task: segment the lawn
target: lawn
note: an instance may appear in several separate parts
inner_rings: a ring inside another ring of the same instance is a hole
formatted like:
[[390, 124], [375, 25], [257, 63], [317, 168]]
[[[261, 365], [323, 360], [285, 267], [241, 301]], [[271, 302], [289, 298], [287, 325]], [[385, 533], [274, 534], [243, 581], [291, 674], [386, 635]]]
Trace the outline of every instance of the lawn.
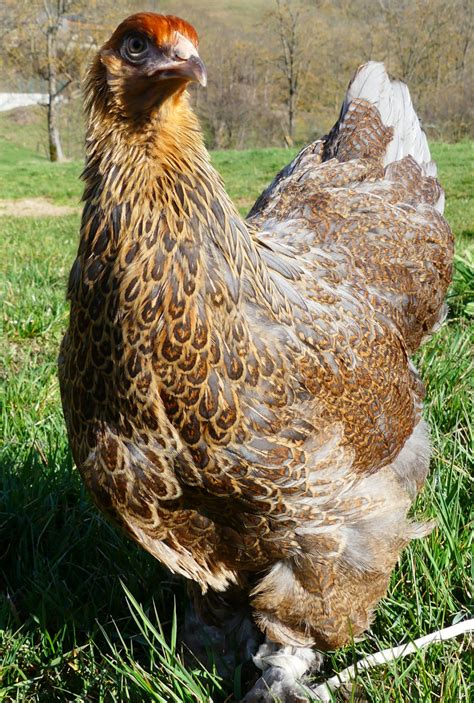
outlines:
[[[33, 218], [0, 218], [0, 294], [3, 302], [0, 318], [0, 556], [0, 701], [62, 702], [67, 701], [150, 701], [177, 702], [234, 700], [240, 693], [240, 673], [226, 682], [196, 666], [186, 669], [180, 662], [175, 623], [181, 620], [186, 601], [184, 584], [164, 571], [159, 564], [106, 523], [89, 501], [71, 461], [61, 413], [56, 368], [57, 349], [67, 321], [65, 282], [77, 245], [79, 213], [65, 217]], [[447, 194], [447, 215], [457, 236], [456, 280], [450, 293], [451, 313], [442, 330], [424, 347], [416, 360], [427, 385], [426, 415], [432, 427], [434, 450], [430, 479], [414, 510], [418, 516], [437, 518], [438, 526], [429, 538], [412, 544], [404, 553], [368, 638], [327, 657], [325, 675], [335, 673], [367, 653], [413, 639], [467, 617], [473, 594], [471, 566], [472, 532], [469, 491], [472, 478], [472, 324], [474, 309], [472, 144], [436, 144], [432, 147]], [[469, 701], [468, 684], [472, 666], [467, 639], [432, 646], [428, 651], [357, 677], [357, 693], [376, 703], [439, 702]], [[43, 197], [57, 204], [79, 205], [81, 164], [52, 165], [25, 149], [1, 141], [0, 199]], [[257, 151], [215, 153], [213, 159], [243, 212], [276, 171], [291, 158], [290, 151], [270, 149]]]

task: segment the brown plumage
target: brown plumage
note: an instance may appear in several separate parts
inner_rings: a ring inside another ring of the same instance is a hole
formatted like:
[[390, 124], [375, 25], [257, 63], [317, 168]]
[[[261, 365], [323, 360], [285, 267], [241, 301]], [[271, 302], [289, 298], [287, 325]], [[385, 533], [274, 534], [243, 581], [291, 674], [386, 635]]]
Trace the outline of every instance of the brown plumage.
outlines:
[[[89, 73], [86, 90], [87, 126], [84, 209], [79, 250], [69, 279], [70, 325], [62, 344], [59, 368], [64, 413], [74, 458], [95, 502], [139, 543], [173, 571], [196, 581], [202, 591], [229, 591], [234, 628], [236, 598], [274, 645], [290, 646], [292, 657], [312, 646], [324, 649], [340, 646], [367, 627], [403, 545], [426, 529], [406, 519], [407, 509], [426, 478], [430, 448], [421, 414], [423, 386], [408, 357], [444, 317], [444, 296], [451, 276], [452, 234], [442, 215], [442, 192], [405, 85], [390, 82], [381, 64], [370, 63], [359, 70], [347, 93], [339, 120], [329, 136], [306, 147], [261, 196], [246, 221], [240, 217], [211, 164], [185, 90], [188, 81], [206, 82], [194, 29], [178, 18], [141, 13], [126, 20], [100, 51]], [[226, 596], [213, 593], [197, 603], [196, 614], [215, 629], [213, 603], [225, 611]], [[273, 690], [291, 700], [291, 685], [279, 682]]]

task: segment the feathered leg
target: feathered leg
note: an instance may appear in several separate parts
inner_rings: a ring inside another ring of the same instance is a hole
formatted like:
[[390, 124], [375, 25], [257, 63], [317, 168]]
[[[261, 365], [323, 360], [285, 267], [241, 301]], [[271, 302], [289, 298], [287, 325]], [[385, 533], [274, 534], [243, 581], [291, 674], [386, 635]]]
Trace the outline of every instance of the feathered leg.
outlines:
[[244, 699], [244, 703], [272, 703], [277, 700], [283, 703], [297, 703], [312, 700], [311, 689], [305, 682], [305, 677], [321, 668], [322, 656], [314, 647], [323, 651], [334, 649], [347, 643], [353, 635], [358, 635], [368, 627], [374, 607], [386, 589], [391, 569], [366, 571], [358, 569], [339, 558], [319, 560], [310, 555], [299, 559], [281, 562], [275, 566], [254, 591], [255, 619], [267, 636], [267, 643], [262, 645], [254, 659], [256, 666], [263, 671], [262, 676]]

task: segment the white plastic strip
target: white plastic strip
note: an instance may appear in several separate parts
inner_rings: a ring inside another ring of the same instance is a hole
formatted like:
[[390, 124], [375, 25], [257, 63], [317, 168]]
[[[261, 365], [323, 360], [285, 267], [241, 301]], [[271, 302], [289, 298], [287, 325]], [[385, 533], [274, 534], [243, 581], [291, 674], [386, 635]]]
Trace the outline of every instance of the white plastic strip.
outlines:
[[348, 667], [322, 684], [310, 689], [313, 696], [324, 703], [329, 703], [332, 699], [331, 692], [354, 679], [359, 671], [369, 669], [409, 655], [433, 643], [446, 641], [467, 633], [474, 632], [474, 619], [470, 619], [427, 635], [416, 640], [397, 647], [386, 649], [361, 659], [357, 664]]

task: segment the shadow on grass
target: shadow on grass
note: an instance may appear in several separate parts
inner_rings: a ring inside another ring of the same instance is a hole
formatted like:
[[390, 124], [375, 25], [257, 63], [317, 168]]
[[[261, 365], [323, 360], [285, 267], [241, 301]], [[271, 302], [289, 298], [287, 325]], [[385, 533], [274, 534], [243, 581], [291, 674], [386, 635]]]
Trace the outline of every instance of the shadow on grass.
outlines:
[[[45, 455], [35, 449], [25, 450], [16, 446], [5, 447], [0, 456], [0, 658], [6, 665], [0, 680], [0, 689], [13, 694], [7, 700], [57, 701], [79, 700], [145, 700], [133, 682], [124, 683], [128, 676], [114, 666], [123, 652], [122, 662], [142, 663], [144, 672], [151, 669], [149, 645], [127, 603], [124, 586], [141, 605], [144, 613], [155, 623], [158, 616], [166, 641], [172, 634], [175, 602], [178, 622], [182, 619], [186, 599], [184, 582], [171, 576], [150, 556], [130, 541], [102, 518], [88, 497], [66, 447], [62, 444]], [[151, 696], [149, 700], [162, 700]]]

